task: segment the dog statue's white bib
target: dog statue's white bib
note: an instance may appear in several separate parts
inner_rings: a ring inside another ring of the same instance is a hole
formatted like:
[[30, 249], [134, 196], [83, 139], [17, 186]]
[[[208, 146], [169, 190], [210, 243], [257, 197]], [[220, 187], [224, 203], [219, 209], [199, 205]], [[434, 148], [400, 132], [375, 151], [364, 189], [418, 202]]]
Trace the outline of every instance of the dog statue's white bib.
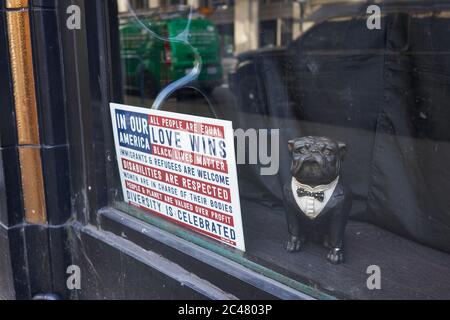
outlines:
[[[315, 219], [323, 210], [326, 206], [330, 200], [338, 184], [339, 177], [334, 181], [327, 185], [323, 185], [315, 187], [308, 186], [300, 183], [294, 177], [292, 180], [292, 190], [295, 200], [297, 204], [301, 210], [307, 217], [311, 219]], [[315, 198], [310, 196], [299, 197], [296, 191], [300, 188], [312, 194], [323, 192], [324, 194], [324, 201], [322, 202]]]

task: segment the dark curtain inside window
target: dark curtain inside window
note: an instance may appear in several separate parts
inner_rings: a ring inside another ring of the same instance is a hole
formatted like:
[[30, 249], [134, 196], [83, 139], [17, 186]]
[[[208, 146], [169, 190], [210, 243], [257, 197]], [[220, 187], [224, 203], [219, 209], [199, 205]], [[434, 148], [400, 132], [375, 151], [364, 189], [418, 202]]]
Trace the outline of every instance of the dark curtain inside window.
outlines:
[[[289, 139], [307, 135], [323, 135], [347, 142], [348, 150], [343, 169], [343, 178], [354, 193], [353, 218], [369, 222], [432, 247], [450, 252], [450, 149], [450, 42], [448, 38], [450, 31], [450, 19], [436, 15], [415, 15], [404, 13], [383, 17], [381, 30], [368, 30], [365, 19], [349, 19], [345, 21], [325, 22], [314, 27], [289, 47], [283, 54], [261, 55], [255, 59], [253, 65], [247, 65], [247, 72], [243, 79], [254, 79], [261, 95], [259, 103], [253, 105], [243, 98], [237, 98], [240, 112], [236, 126], [247, 128], [261, 127], [281, 129], [281, 158], [280, 175], [272, 177], [259, 176], [259, 166], [241, 167], [242, 176], [257, 182], [264, 192], [264, 199], [279, 203], [281, 196], [281, 186], [290, 180], [290, 161], [286, 146]], [[249, 196], [250, 190], [242, 190], [243, 196]]]

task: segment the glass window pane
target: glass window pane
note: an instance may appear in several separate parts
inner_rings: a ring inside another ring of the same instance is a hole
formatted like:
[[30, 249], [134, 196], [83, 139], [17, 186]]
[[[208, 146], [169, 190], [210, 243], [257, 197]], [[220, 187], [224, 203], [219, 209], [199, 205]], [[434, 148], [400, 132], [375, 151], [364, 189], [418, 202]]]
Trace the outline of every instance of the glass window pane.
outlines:
[[[298, 289], [305, 283], [338, 297], [366, 298], [443, 297], [450, 284], [448, 269], [450, 258], [450, 204], [446, 195], [449, 178], [450, 63], [448, 33], [450, 26], [450, 4], [414, 6], [410, 3], [365, 6], [365, 1], [183, 1], [134, 1], [118, 0], [123, 84], [123, 102], [128, 105], [158, 109], [178, 113], [232, 121], [236, 134], [236, 158], [246, 160], [238, 163], [240, 202], [247, 250], [245, 254], [165, 221], [124, 203], [119, 180], [114, 187], [118, 190], [116, 198], [110, 199], [113, 206], [176, 233]], [[374, 266], [380, 268], [386, 277], [386, 291], [371, 288], [367, 281]], [[427, 283], [423, 273], [426, 268], [436, 273], [433, 284]], [[401, 268], [408, 268], [409, 275], [400, 274]], [[439, 282], [444, 283], [440, 289], [433, 285]]]

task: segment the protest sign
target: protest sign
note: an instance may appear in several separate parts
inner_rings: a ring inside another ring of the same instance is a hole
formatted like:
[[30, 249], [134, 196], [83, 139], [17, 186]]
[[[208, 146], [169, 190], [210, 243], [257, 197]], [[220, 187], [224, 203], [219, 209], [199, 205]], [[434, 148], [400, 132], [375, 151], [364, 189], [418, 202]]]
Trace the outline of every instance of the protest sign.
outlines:
[[111, 113], [117, 157], [124, 199], [129, 204], [140, 208], [151, 214], [162, 217], [186, 228], [239, 249], [245, 251], [234, 146], [232, 122], [115, 104], [111, 104]]

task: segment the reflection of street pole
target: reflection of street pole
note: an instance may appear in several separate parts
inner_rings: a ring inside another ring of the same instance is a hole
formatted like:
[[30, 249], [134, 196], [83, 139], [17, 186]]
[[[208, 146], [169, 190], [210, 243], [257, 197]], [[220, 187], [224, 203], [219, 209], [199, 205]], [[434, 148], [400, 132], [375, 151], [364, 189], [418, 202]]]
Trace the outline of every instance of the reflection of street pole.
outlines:
[[118, 3], [118, 9], [119, 13], [123, 13], [128, 11], [127, 9], [127, 5], [125, 1], [119, 0]]
[[148, 0], [148, 7], [151, 8], [158, 8], [160, 5], [160, 1], [158, 0]]
[[304, 22], [306, 6], [308, 0], [294, 0], [293, 3], [293, 40], [294, 40], [301, 36], [305, 30], [304, 29]]
[[259, 0], [243, 0], [241, 1], [235, 1], [235, 21], [234, 25], [235, 31], [235, 53], [240, 53], [245, 51], [254, 50], [259, 47]]
[[303, 35], [304, 30], [304, 26], [305, 8], [306, 0], [300, 0], [300, 20], [301, 18], [300, 27], [301, 32]]
[[300, 33], [303, 34], [304, 30], [304, 22], [305, 12], [306, 2], [309, 0], [294, 0], [299, 4], [300, 8]]
[[200, 6], [200, 0], [188, 0], [187, 3], [190, 6], [194, 9], [198, 9]]

